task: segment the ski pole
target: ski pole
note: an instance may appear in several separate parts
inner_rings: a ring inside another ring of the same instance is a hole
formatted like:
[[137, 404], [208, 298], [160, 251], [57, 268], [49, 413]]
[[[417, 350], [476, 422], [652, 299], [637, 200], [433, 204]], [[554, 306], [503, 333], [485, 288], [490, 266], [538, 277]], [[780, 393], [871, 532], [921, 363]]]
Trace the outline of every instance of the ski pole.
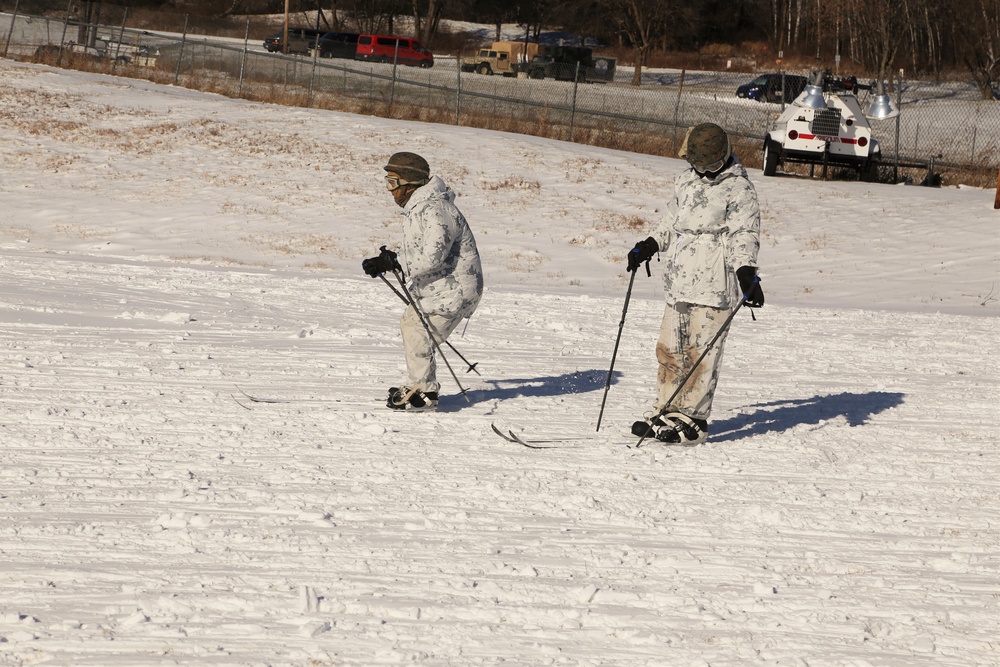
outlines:
[[631, 276], [626, 294], [624, 305], [609, 369], [598, 419], [597, 422], [596, 431], [600, 430], [604, 410], [613, 375], [613, 371], [620, 342], [630, 299], [637, 270], [631, 272]]
[[[736, 315], [747, 302], [749, 295], [755, 292], [759, 283], [759, 278], [755, 277], [755, 281], [754, 286], [748, 294], [744, 295], [739, 304], [729, 316], [709, 343], [701, 355], [664, 405], [650, 421], [654, 422], [660, 417], [665, 414], [673, 401], [683, 388], [689, 379], [693, 376], [694, 372], [721, 336], [728, 328]], [[648, 428], [646, 433], [639, 440], [635, 446], [638, 448], [642, 443], [652, 432], [652, 428]]]
[[394, 293], [401, 300], [407, 305], [411, 305], [410, 304], [409, 300], [395, 287], [388, 281], [384, 274], [379, 274], [378, 276]]
[[399, 283], [403, 294], [408, 300], [411, 308], [413, 308], [436, 350], [438, 352], [467, 402], [472, 403], [467, 395], [467, 391], [462, 385], [443, 352], [420, 307], [410, 293], [405, 284], [405, 280], [401, 270], [397, 268], [393, 272]]
[[[599, 431], [612, 378], [614, 366], [625, 321], [627, 311], [633, 287], [635, 276], [638, 271], [638, 266], [637, 264], [631, 272], [632, 273], [627, 291], [621, 319], [608, 374], [600, 411], [597, 423], [596, 431]], [[651, 258], [646, 260], [645, 265], [647, 276], [651, 277], [650, 263]]]
[[[472, 371], [481, 376], [481, 374], [477, 369], [478, 362], [474, 363], [469, 362], [449, 341], [445, 340], [445, 344], [465, 363], [468, 365], [466, 372]], [[379, 276], [385, 283], [406, 305], [410, 305], [410, 301], [385, 278], [384, 274], [379, 274]]]

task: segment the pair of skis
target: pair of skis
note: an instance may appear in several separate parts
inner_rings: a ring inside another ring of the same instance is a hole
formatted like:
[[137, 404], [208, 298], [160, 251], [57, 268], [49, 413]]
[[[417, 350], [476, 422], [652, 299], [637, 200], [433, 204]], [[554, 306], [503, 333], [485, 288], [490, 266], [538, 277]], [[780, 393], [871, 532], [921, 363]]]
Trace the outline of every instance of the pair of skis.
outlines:
[[[492, 422], [491, 429], [498, 436], [508, 442], [520, 445], [530, 449], [551, 449], [571, 447], [574, 442], [592, 441], [595, 436], [590, 436], [536, 439], [524, 438], [512, 429], [502, 429]], [[252, 404], [318, 404], [341, 403], [335, 399], [293, 398], [267, 397], [251, 394], [236, 385], [237, 394], [231, 394], [232, 398], [244, 409], [252, 410]]]
[[506, 432], [498, 427], [495, 423], [491, 423], [491, 428], [496, 435], [509, 442], [518, 444], [531, 449], [550, 449], [562, 447], [559, 443], [568, 443], [576, 441], [584, 440], [587, 438], [567, 438], [545, 439], [525, 439], [516, 433], [511, 429], [507, 429]]

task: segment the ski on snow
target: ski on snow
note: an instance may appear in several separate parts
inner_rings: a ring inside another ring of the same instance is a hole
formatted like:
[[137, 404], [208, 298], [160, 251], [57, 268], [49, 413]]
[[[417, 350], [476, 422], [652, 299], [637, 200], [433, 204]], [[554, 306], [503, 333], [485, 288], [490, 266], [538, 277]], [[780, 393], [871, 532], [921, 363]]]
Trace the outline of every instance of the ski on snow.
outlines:
[[546, 443], [556, 442], [552, 440], [534, 440], [528, 441], [523, 439], [519, 436], [509, 429], [505, 432], [498, 428], [495, 424], [491, 423], [491, 427], [494, 433], [503, 439], [509, 442], [519, 444], [525, 447], [533, 449], [542, 449], [555, 448], [556, 445]]
[[240, 395], [231, 394], [234, 400], [242, 407], [248, 409], [252, 409], [243, 401], [248, 401], [252, 403], [271, 404], [340, 404], [345, 402], [338, 399], [306, 398], [294, 398], [266, 397], [253, 395], [245, 391], [237, 385], [234, 385]]
[[534, 439], [527, 439], [520, 436], [511, 429], [504, 430], [498, 427], [495, 423], [491, 423], [491, 428], [495, 434], [508, 442], [518, 444], [531, 449], [547, 449], [572, 447], [574, 443], [593, 441], [595, 440], [595, 436], [564, 437], [556, 438]]
[[[575, 443], [593, 442], [600, 441], [613, 444], [610, 438], [601, 438], [595, 435], [587, 436], [538, 439], [523, 438], [511, 429], [502, 429], [492, 422], [491, 428], [495, 434], [508, 442], [521, 445], [531, 449], [546, 449], [573, 448]], [[687, 448], [692, 446], [686, 444], [682, 445], [661, 442], [653, 438], [643, 439], [641, 443], [633, 439], [622, 443], [628, 449], [640, 449], [645, 444], [653, 444], [671, 448], [679, 446]]]

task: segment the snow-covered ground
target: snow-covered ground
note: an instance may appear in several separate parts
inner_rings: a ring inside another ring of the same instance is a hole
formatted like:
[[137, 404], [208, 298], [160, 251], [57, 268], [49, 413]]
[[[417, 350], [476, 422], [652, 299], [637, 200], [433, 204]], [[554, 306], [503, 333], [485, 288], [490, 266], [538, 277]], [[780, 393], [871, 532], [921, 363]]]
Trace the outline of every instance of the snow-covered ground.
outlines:
[[[0, 665], [357, 665], [426, 664], [983, 666], [1000, 664], [1000, 212], [992, 210], [993, 192], [764, 177], [753, 171], [765, 214], [761, 263], [767, 306], [735, 320], [707, 444], [690, 450], [636, 442], [626, 431], [653, 399], [653, 342], [662, 312], [659, 270], [637, 276], [600, 434], [594, 431], [626, 289], [625, 252], [656, 223], [680, 161], [477, 130], [246, 103], [150, 83], [0, 61], [0, 574]], [[385, 285], [361, 274], [360, 260], [399, 240], [398, 213], [382, 183], [382, 163], [395, 150], [419, 151], [456, 190], [482, 250], [489, 288], [478, 313], [451, 341], [483, 374], [476, 377], [452, 354], [467, 401], [442, 367], [445, 398], [436, 414], [397, 415], [381, 407], [386, 388], [405, 373], [397, 325], [402, 306]], [[533, 451], [494, 436], [491, 422], [533, 438], [572, 437]], [[289, 403], [251, 403], [239, 390]]]

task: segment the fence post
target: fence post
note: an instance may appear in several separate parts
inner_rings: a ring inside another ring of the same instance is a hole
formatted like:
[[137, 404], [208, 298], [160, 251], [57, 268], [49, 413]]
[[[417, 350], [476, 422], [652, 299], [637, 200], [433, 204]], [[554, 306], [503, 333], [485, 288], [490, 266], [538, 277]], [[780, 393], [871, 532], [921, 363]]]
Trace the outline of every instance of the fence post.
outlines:
[[114, 72], [120, 54], [121, 44], [124, 37], [124, 33], [126, 25], [128, 12], [128, 7], [126, 6], [124, 10], [122, 25], [119, 34], [119, 38], [117, 42], [115, 54], [112, 63], [111, 71]]
[[455, 124], [456, 126], [460, 125], [461, 99], [461, 79], [462, 81], [461, 72], [462, 53], [460, 50], [456, 62], [457, 79], [456, 92], [456, 103]]
[[175, 74], [175, 85], [179, 79], [179, 74], [183, 57], [184, 49], [186, 41], [186, 35], [188, 27], [189, 15], [186, 14], [184, 27], [182, 35], [182, 39], [177, 62]]
[[319, 51], [319, 36], [317, 35], [314, 48], [313, 49], [313, 60], [310, 74], [307, 98], [307, 107], [311, 107], [312, 103], [314, 82], [316, 70]]
[[246, 63], [248, 55], [248, 40], [250, 25], [250, 19], [247, 19], [245, 34], [244, 47], [241, 63], [239, 81], [238, 92], [237, 97], [242, 98], [242, 90]]
[[393, 107], [396, 82], [399, 44], [399, 40], [395, 39], [395, 45], [393, 61], [392, 78], [391, 84], [389, 105], [390, 109]]
[[995, 200], [994, 205], [994, 210], [1000, 210], [1000, 170], [998, 170], [998, 176], [996, 192]]
[[571, 109], [571, 115], [569, 127], [569, 136], [568, 141], [573, 142], [573, 132], [574, 128], [577, 97], [580, 69], [581, 62], [577, 59], [574, 80], [574, 85]]
[[675, 102], [675, 107], [673, 123], [674, 130], [673, 131], [673, 149], [676, 154], [677, 148], [677, 132], [679, 125], [679, 110], [686, 71], [686, 69], [682, 69], [680, 77], [676, 103]]
[[15, 0], [15, 4], [7, 37], [4, 46], [3, 57], [7, 56], [9, 47], [18, 13], [19, 0]]
[[56, 66], [61, 68], [61, 64], [65, 41], [73, 5], [74, 0], [70, 0], [67, 7], [66, 17], [64, 23], [62, 35], [60, 41], [59, 50], [57, 58]]
[[[899, 183], [900, 146], [901, 136], [901, 113], [895, 118], [895, 155], [894, 174], [893, 181]], [[899, 72], [899, 77], [896, 91], [897, 95], [896, 108], [901, 111], [902, 80], [903, 74], [902, 69]]]
[[782, 100], [780, 109], [783, 113], [785, 110], [785, 105], [786, 101], [785, 98], [785, 94], [787, 90], [786, 81], [786, 72], [782, 67], [781, 72]]

